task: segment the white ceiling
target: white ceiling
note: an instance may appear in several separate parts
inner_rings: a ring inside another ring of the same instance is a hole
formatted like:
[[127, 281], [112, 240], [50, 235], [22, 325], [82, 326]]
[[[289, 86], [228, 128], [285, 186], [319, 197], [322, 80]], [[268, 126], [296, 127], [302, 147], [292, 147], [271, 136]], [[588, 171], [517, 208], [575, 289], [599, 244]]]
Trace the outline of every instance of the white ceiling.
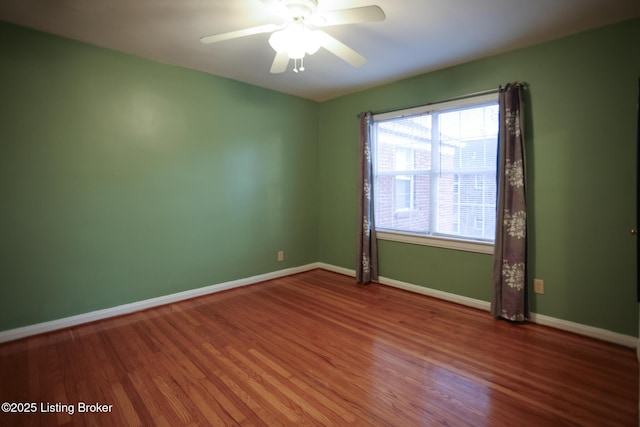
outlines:
[[[601, 26], [640, 16], [640, 0], [318, 0], [320, 10], [333, 10], [377, 4], [386, 12], [386, 21], [322, 28], [328, 33], [368, 57], [368, 63], [358, 69], [352, 67], [323, 49], [305, 59], [306, 71], [296, 74], [289, 70], [282, 74], [269, 74], [274, 52], [268, 44], [268, 33], [207, 45], [199, 43], [199, 37], [265, 24], [282, 22], [263, 0], [0, 0], [0, 20], [170, 64], [177, 65], [319, 101], [430, 71], [557, 38]], [[638, 46], [629, 47], [637, 53]]]

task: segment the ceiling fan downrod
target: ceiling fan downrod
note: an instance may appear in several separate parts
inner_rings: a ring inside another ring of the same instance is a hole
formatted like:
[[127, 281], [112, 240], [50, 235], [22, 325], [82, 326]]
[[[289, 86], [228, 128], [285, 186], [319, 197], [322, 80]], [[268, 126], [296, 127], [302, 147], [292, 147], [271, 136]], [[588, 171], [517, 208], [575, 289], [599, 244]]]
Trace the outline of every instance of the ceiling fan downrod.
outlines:
[[298, 19], [303, 21], [307, 18], [314, 14], [317, 8], [317, 0], [280, 0], [281, 4], [286, 9], [290, 19]]

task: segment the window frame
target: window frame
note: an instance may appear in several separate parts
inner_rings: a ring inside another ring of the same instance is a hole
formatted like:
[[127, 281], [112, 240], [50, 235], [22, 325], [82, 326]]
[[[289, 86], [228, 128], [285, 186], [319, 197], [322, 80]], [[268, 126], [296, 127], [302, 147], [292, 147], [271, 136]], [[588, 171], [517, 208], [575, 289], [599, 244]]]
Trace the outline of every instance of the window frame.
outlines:
[[[493, 242], [460, 238], [448, 235], [444, 236], [436, 234], [431, 235], [391, 229], [378, 229], [376, 233], [376, 239], [427, 246], [487, 254], [494, 254], [495, 236]], [[493, 103], [498, 104], [498, 92], [489, 94], [476, 96], [417, 107], [373, 115], [373, 122], [390, 120], [426, 114], [433, 112], [444, 112], [451, 109], [484, 105]], [[373, 134], [373, 152], [374, 160], [377, 153], [375, 134]], [[373, 161], [374, 177], [378, 177], [377, 168], [377, 162]], [[435, 210], [435, 204], [430, 204], [432, 211]], [[497, 169], [497, 157], [496, 159], [496, 171]], [[497, 196], [497, 185], [496, 187], [496, 198]], [[483, 180], [482, 187], [485, 184]]]

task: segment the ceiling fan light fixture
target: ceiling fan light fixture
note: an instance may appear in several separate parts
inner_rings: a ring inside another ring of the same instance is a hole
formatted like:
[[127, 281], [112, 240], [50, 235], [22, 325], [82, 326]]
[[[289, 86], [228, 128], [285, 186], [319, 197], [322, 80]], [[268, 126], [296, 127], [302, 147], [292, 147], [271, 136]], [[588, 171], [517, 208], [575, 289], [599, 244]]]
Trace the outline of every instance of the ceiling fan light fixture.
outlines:
[[323, 33], [317, 30], [313, 31], [307, 27], [301, 21], [294, 21], [282, 30], [272, 33], [269, 39], [269, 43], [274, 50], [278, 53], [286, 53], [290, 59], [301, 59], [307, 54], [311, 55], [318, 51], [323, 41]]

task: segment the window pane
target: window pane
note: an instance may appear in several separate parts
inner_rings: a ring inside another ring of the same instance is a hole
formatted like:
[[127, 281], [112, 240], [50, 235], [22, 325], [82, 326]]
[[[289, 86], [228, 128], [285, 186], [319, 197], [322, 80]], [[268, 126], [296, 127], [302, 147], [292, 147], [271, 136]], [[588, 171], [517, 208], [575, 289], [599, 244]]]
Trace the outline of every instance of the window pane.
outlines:
[[[496, 188], [495, 173], [478, 174], [474, 173], [461, 173], [457, 174], [442, 174], [438, 182], [437, 234], [457, 235], [469, 238], [484, 240], [493, 240], [495, 232], [495, 204]], [[457, 183], [453, 180], [454, 175], [459, 177]], [[481, 181], [483, 185], [477, 185]]]
[[494, 240], [495, 228], [495, 201], [498, 118], [498, 105], [491, 105], [444, 112], [437, 115], [440, 140], [440, 154], [439, 158], [441, 173], [438, 184], [437, 219], [436, 233], [480, 240]]
[[[415, 167], [422, 170], [430, 170], [431, 134], [431, 116], [423, 116], [403, 118], [375, 123], [375, 130], [376, 146], [375, 159], [378, 173], [392, 172], [404, 168]], [[412, 165], [410, 159], [412, 157], [418, 160]]]
[[428, 230], [428, 218], [429, 204], [429, 184], [430, 178], [427, 174], [431, 167], [431, 117], [427, 115], [375, 122], [375, 151], [374, 158], [376, 173], [376, 180], [374, 184], [376, 227], [422, 233]]

